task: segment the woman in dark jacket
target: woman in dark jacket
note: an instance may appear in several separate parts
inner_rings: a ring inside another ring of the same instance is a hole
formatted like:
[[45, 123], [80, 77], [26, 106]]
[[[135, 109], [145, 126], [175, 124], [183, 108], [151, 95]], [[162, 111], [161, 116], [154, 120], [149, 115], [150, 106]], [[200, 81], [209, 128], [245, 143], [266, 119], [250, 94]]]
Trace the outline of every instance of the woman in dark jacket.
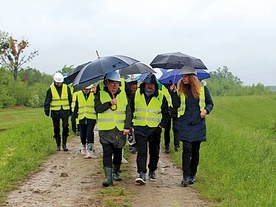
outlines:
[[182, 165], [183, 175], [183, 179], [181, 183], [182, 188], [192, 184], [196, 181], [195, 177], [199, 161], [199, 155], [200, 145], [202, 141], [206, 141], [206, 126], [205, 119], [206, 115], [210, 113], [214, 105], [211, 97], [207, 87], [203, 86], [200, 82], [196, 76], [195, 68], [191, 67], [184, 66], [181, 70], [182, 77], [177, 86], [177, 90], [181, 100], [180, 107], [178, 110], [179, 124], [179, 140], [183, 142]]

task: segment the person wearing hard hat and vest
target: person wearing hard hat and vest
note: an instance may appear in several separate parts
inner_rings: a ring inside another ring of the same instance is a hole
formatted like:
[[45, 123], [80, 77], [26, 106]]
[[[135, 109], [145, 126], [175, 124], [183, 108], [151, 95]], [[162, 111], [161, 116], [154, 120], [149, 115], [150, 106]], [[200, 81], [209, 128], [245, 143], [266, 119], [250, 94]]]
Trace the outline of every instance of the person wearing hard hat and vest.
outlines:
[[157, 168], [158, 164], [160, 148], [160, 141], [162, 129], [165, 127], [169, 117], [168, 110], [168, 102], [165, 96], [160, 89], [158, 91], [158, 86], [156, 78], [154, 74], [150, 73], [146, 77], [140, 85], [140, 88], [136, 91], [133, 104], [133, 126], [135, 135], [136, 143], [137, 150], [138, 150], [136, 162], [137, 162], [137, 172], [139, 173], [139, 177], [134, 180], [136, 184], [144, 185], [146, 182], [147, 165], [147, 161], [148, 147], [149, 149], [149, 161], [148, 165], [149, 173], [149, 179], [153, 181], [156, 180], [156, 176], [155, 172]]
[[119, 73], [115, 72], [111, 72], [106, 75], [105, 84], [102, 90], [98, 91], [95, 95], [95, 110], [97, 114], [97, 122], [100, 140], [102, 146], [103, 152], [103, 165], [105, 173], [105, 181], [101, 184], [105, 187], [113, 185], [113, 179], [116, 181], [121, 181], [120, 172], [120, 168], [122, 161], [122, 149], [126, 143], [126, 139], [125, 135], [129, 133], [129, 130], [131, 126], [131, 111], [128, 100], [125, 90], [121, 90], [119, 87], [120, 81], [120, 77]]
[[44, 105], [44, 111], [46, 116], [50, 116], [50, 114], [52, 119], [54, 130], [54, 137], [56, 141], [57, 146], [57, 150], [60, 151], [61, 144], [60, 125], [60, 120], [62, 120], [62, 147], [63, 151], [68, 151], [68, 149], [66, 145], [67, 141], [67, 137], [69, 136], [69, 126], [68, 121], [69, 117], [71, 114], [71, 104], [72, 100], [71, 91], [68, 85], [64, 83], [63, 84], [64, 79], [63, 75], [60, 73], [56, 73], [53, 78], [54, 82], [47, 91], [45, 100]]
[[181, 187], [186, 187], [190, 184], [194, 184], [196, 181], [196, 177], [197, 169], [199, 162], [199, 157], [200, 145], [202, 141], [206, 141], [206, 125], [205, 120], [206, 116], [212, 111], [214, 105], [211, 96], [207, 87], [202, 85], [196, 75], [195, 68], [187, 66], [183, 66], [180, 73], [182, 76], [177, 85], [177, 90], [180, 97], [180, 107], [178, 108], [179, 126], [179, 140], [183, 142], [182, 162], [183, 178], [181, 182]]
[[72, 105], [73, 113], [75, 112], [77, 115], [78, 120], [79, 124], [80, 135], [81, 145], [82, 143], [81, 153], [86, 159], [89, 158], [95, 157], [93, 148], [94, 146], [94, 129], [96, 122], [96, 113], [94, 107], [94, 94], [96, 90], [92, 83], [81, 91], [75, 92], [75, 101], [72, 102]]

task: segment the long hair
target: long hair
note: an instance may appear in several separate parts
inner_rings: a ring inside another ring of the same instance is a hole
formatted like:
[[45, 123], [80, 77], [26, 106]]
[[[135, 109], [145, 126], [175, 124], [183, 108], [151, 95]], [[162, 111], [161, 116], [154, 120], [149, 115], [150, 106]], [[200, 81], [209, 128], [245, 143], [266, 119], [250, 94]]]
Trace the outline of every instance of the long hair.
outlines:
[[[201, 87], [199, 79], [195, 76], [197, 75], [189, 74], [191, 75], [188, 75], [189, 80], [190, 90], [194, 98], [199, 99], [200, 95], [200, 87]], [[182, 79], [180, 79], [177, 84], [177, 92], [179, 96], [182, 94], [184, 94], [187, 99], [188, 90], [187, 87], [185, 87], [183, 82]]]

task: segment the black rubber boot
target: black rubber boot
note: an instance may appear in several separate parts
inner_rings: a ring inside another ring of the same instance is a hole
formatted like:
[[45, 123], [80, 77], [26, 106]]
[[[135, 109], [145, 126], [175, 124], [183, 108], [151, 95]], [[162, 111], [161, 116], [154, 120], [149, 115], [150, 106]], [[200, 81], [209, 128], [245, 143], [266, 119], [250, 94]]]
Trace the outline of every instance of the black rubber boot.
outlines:
[[120, 176], [120, 166], [118, 166], [114, 165], [113, 168], [113, 179], [116, 181], [121, 181], [122, 180]]
[[104, 182], [102, 182], [102, 185], [105, 187], [109, 187], [107, 186], [113, 185], [112, 172], [112, 168], [106, 167], [104, 169], [106, 178]]

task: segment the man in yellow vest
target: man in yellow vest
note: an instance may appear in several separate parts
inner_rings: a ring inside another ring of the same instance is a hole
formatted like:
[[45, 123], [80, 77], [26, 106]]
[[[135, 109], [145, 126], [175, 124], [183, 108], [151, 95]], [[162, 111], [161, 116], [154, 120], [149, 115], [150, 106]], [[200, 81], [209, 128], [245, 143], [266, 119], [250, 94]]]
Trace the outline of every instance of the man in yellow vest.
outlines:
[[76, 99], [72, 102], [72, 106], [73, 112], [77, 113], [78, 123], [79, 121], [80, 138], [82, 146], [81, 150], [81, 154], [86, 158], [90, 158], [95, 157], [93, 148], [94, 146], [94, 129], [96, 122], [96, 113], [94, 107], [94, 97], [95, 87], [91, 84], [81, 91], [75, 92]]
[[206, 126], [205, 119], [208, 114], [212, 111], [214, 105], [210, 94], [208, 88], [202, 85], [196, 75], [195, 68], [187, 66], [182, 67], [180, 74], [183, 76], [179, 81], [177, 86], [177, 90], [180, 97], [180, 107], [178, 108], [179, 126], [179, 140], [183, 142], [182, 162], [183, 178], [181, 182], [181, 187], [186, 187], [190, 184], [194, 184], [196, 181], [196, 177], [197, 169], [199, 162], [199, 157], [200, 145], [202, 141], [206, 141]]
[[67, 141], [67, 137], [69, 136], [69, 128], [68, 119], [71, 114], [71, 104], [72, 100], [71, 91], [67, 84], [63, 83], [64, 79], [63, 75], [60, 73], [56, 73], [53, 78], [54, 82], [47, 91], [45, 100], [44, 105], [44, 111], [46, 116], [50, 116], [50, 114], [52, 119], [54, 130], [54, 137], [56, 141], [57, 146], [57, 150], [60, 151], [61, 144], [60, 125], [60, 120], [62, 120], [62, 147], [63, 151], [68, 151], [68, 149], [66, 145]]
[[137, 160], [137, 172], [139, 173], [139, 177], [134, 181], [138, 184], [143, 185], [146, 183], [147, 164], [147, 160], [148, 148], [149, 146], [149, 162], [148, 166], [149, 172], [149, 179], [153, 181], [156, 180], [156, 176], [155, 172], [157, 168], [158, 164], [160, 148], [160, 141], [162, 129], [165, 127], [169, 117], [168, 110], [168, 102], [165, 96], [160, 89], [158, 91], [158, 86], [156, 78], [154, 74], [148, 74], [141, 84], [139, 89], [136, 91], [134, 99], [134, 105], [132, 108], [134, 109], [133, 116], [133, 125], [135, 136], [136, 141], [136, 145], [138, 152], [136, 162]]
[[113, 185], [113, 179], [116, 181], [121, 181], [120, 172], [120, 168], [122, 161], [122, 149], [126, 143], [126, 139], [125, 135], [129, 133], [129, 130], [131, 126], [131, 111], [128, 100], [125, 90], [122, 90], [119, 88], [120, 80], [121, 82], [119, 73], [115, 72], [111, 72], [106, 75], [105, 85], [102, 90], [98, 91], [95, 95], [95, 110], [97, 114], [97, 121], [99, 133], [100, 141], [103, 151], [103, 165], [105, 173], [105, 181], [101, 184], [105, 187]]

